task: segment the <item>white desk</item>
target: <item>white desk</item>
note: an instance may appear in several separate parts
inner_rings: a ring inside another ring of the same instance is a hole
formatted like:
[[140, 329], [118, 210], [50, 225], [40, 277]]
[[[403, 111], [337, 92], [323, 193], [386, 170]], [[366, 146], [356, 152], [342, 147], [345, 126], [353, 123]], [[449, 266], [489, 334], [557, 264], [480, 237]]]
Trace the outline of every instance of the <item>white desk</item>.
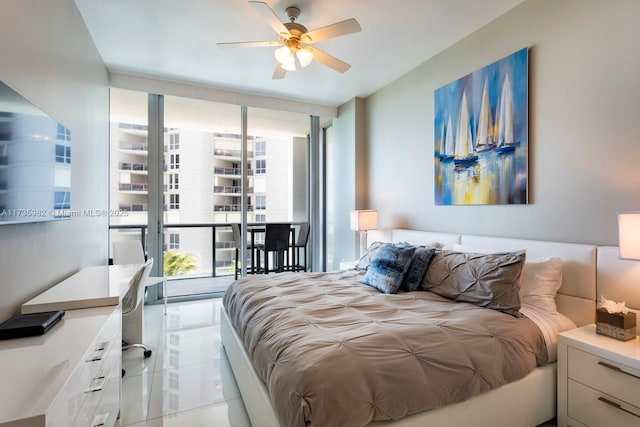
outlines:
[[140, 266], [136, 265], [120, 265], [116, 266], [100, 266], [86, 267], [34, 298], [23, 304], [21, 310], [23, 314], [42, 312], [46, 311], [79, 309], [113, 305], [117, 305], [128, 289], [130, 279]]
[[26, 314], [44, 311], [65, 310], [65, 315], [62, 320], [44, 335], [0, 341], [0, 376], [3, 380], [0, 384], [0, 427], [86, 426], [99, 424], [111, 427], [115, 425], [120, 408], [122, 319], [120, 301], [128, 289], [130, 280], [139, 267], [135, 265], [122, 266], [101, 266], [84, 268], [23, 305], [21, 311]]

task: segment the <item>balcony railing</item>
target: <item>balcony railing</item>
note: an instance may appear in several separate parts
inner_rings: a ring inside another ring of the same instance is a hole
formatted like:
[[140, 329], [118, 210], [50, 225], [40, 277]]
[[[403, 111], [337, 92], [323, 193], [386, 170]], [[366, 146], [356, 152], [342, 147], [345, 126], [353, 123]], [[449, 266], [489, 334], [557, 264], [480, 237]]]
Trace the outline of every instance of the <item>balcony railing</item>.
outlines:
[[[214, 155], [218, 156], [229, 157], [233, 157], [237, 158], [241, 157], [241, 150], [224, 149], [220, 148], [216, 148], [215, 150], [214, 148]], [[253, 151], [248, 151], [246, 156], [250, 158], [253, 157]]]
[[[211, 277], [233, 274], [233, 260], [223, 259], [217, 259], [216, 255], [219, 250], [232, 249], [236, 246], [233, 241], [217, 241], [217, 231], [226, 231], [231, 234], [231, 223], [199, 223], [197, 224], [164, 224], [163, 227], [165, 233], [178, 229], [184, 229], [188, 228], [195, 229], [204, 229], [202, 234], [209, 234], [205, 231], [209, 228], [212, 238], [210, 247], [212, 252], [211, 260]], [[124, 231], [128, 230], [135, 231], [137, 230], [140, 234], [140, 239], [144, 248], [146, 248], [147, 232], [147, 225], [114, 224], [109, 226], [110, 230], [119, 230]], [[264, 227], [265, 223], [249, 223], [248, 226], [259, 226]], [[293, 227], [301, 223], [295, 222], [292, 222]], [[229, 234], [224, 235], [229, 237]], [[176, 276], [176, 279], [180, 278]]]
[[119, 186], [119, 190], [122, 191], [128, 191], [147, 192], [148, 190], [148, 184], [144, 183], [136, 184], [130, 184], [120, 183]]
[[[214, 193], [233, 194], [241, 194], [241, 187], [239, 186], [215, 186], [214, 189]], [[254, 188], [250, 187], [247, 190], [248, 193], [252, 193]]]
[[[227, 175], [240, 176], [241, 174], [241, 168], [233, 168], [219, 167], [215, 167], [214, 170], [214, 174], [223, 175]], [[246, 174], [250, 176], [254, 174], [252, 169], [248, 169]]]
[[148, 171], [148, 164], [146, 163], [138, 163], [124, 162], [120, 162], [119, 165], [119, 170], [130, 171]]
[[146, 143], [129, 142], [125, 141], [120, 141], [119, 144], [119, 148], [123, 150], [144, 151], [148, 151], [148, 144]]
[[[214, 207], [214, 212], [241, 212], [242, 205], [240, 204], [215, 204]], [[252, 210], [253, 212], [253, 205], [248, 205], [247, 211], [251, 212]]]
[[119, 205], [119, 209], [123, 211], [134, 212], [147, 212], [148, 210], [148, 204], [146, 203], [132, 203], [128, 204], [124, 203], [120, 203]]

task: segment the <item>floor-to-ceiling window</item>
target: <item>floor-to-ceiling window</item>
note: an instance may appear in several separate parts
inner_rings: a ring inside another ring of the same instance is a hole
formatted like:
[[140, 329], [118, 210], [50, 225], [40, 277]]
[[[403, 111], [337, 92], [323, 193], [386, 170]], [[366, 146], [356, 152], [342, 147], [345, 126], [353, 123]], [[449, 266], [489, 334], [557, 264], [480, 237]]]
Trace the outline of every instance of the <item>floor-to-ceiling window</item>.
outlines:
[[[246, 219], [248, 223], [303, 221], [307, 219], [306, 202], [307, 145], [309, 130], [309, 115], [258, 108], [248, 108], [248, 116], [246, 164], [242, 162], [241, 107], [234, 105], [163, 95], [163, 135], [159, 140], [162, 163], [160, 190], [162, 194], [161, 212], [155, 215], [162, 224], [162, 235], [159, 240], [163, 274], [169, 278], [167, 286], [169, 297], [180, 297], [220, 290], [210, 286], [212, 281], [184, 281], [179, 279], [210, 279], [233, 275], [235, 267], [235, 249], [229, 224], [241, 222], [242, 207], [241, 180], [243, 167], [248, 178], [246, 192]], [[147, 165], [148, 142], [147, 93], [112, 88], [111, 98], [111, 205], [127, 214], [111, 220], [111, 239], [141, 239], [149, 244], [146, 232], [148, 217], [149, 177]]]

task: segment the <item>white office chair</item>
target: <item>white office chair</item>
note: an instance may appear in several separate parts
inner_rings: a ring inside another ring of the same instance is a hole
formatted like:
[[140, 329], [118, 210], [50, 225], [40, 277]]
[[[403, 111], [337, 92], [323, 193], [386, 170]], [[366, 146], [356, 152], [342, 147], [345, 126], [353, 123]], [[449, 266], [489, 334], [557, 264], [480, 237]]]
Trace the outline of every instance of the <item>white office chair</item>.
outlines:
[[113, 265], [132, 264], [141, 264], [145, 263], [145, 257], [141, 242], [140, 240], [122, 240], [113, 242]]
[[[139, 240], [119, 240], [113, 242], [113, 265], [134, 264], [143, 264], [145, 261], [145, 256], [141, 241]], [[162, 284], [162, 288], [164, 308], [164, 313], [166, 316], [167, 305], [166, 279], [162, 277], [148, 277], [145, 283], [145, 286], [154, 286], [152, 285]]]
[[[141, 266], [130, 280], [129, 287], [122, 300], [122, 320], [123, 340], [122, 351], [132, 348], [142, 348], [144, 351], [144, 357], [149, 358], [153, 352], [142, 343], [142, 336], [141, 329], [139, 324], [142, 319], [134, 319], [134, 313], [140, 306], [144, 296], [145, 284], [153, 264], [153, 259], [151, 258]], [[138, 342], [129, 342], [129, 337], [134, 337]]]

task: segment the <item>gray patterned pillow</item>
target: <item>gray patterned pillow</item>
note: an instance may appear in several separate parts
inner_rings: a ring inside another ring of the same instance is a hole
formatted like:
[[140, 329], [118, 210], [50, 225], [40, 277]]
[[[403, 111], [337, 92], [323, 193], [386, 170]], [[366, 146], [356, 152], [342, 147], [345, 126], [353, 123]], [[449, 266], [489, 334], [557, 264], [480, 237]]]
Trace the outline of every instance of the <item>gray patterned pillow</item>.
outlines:
[[435, 252], [436, 248], [430, 247], [417, 247], [412, 259], [411, 259], [409, 267], [404, 279], [400, 287], [403, 291], [415, 291], [419, 289], [432, 257]]
[[377, 289], [382, 292], [389, 294], [393, 294], [397, 292], [409, 267], [409, 265], [415, 251], [415, 247], [411, 246], [396, 246], [389, 244], [384, 244], [380, 246], [372, 257], [370, 265], [362, 282]]
[[519, 282], [526, 255], [525, 251], [489, 254], [465, 253], [443, 250], [435, 253], [430, 263], [422, 283], [423, 288], [450, 299], [471, 303], [479, 306], [501, 311], [516, 316], [520, 316]]

